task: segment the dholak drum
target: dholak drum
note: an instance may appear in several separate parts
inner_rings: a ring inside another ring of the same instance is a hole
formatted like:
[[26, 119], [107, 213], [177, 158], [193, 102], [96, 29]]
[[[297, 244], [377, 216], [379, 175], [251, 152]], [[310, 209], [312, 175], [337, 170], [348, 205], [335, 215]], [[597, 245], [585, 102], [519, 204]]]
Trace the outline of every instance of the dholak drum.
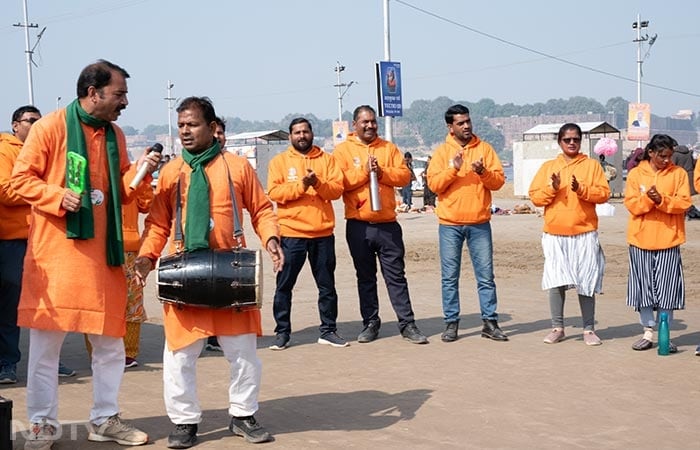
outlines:
[[194, 251], [170, 255], [159, 259], [157, 270], [157, 296], [163, 302], [197, 307], [214, 308], [260, 308], [262, 304], [262, 263], [260, 250], [236, 249], [201, 249]]

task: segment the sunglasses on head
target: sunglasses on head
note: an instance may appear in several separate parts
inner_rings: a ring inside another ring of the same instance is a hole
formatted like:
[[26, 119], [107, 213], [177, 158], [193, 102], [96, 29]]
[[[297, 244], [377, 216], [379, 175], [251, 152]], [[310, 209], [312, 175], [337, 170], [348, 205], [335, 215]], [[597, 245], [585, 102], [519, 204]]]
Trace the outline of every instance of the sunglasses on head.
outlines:
[[581, 138], [579, 137], [572, 137], [568, 138], [562, 138], [562, 140], [563, 142], [568, 144], [575, 143], [579, 143], [581, 142]]

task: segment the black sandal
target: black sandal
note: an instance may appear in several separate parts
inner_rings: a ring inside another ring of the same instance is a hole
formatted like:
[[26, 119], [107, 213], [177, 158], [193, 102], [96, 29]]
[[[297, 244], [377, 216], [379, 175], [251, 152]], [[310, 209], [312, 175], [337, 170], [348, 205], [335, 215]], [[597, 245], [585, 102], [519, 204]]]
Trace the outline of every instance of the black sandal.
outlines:
[[632, 349], [636, 351], [642, 351], [652, 349], [653, 345], [652, 341], [650, 341], [644, 338], [641, 338], [632, 345]]

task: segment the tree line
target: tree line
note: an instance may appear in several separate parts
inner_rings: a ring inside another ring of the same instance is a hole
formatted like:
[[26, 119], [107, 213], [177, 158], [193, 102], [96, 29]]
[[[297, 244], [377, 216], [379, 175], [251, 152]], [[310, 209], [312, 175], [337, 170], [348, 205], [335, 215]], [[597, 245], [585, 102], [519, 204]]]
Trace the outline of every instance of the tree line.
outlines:
[[[492, 144], [496, 150], [503, 149], [505, 139], [499, 130], [490, 125], [486, 118], [497, 117], [584, 114], [590, 113], [599, 114], [613, 113], [626, 115], [629, 101], [621, 97], [610, 98], [604, 105], [595, 99], [577, 96], [566, 99], [551, 99], [543, 103], [517, 105], [513, 103], [499, 104], [488, 98], [473, 102], [462, 100], [454, 100], [444, 95], [433, 100], [416, 100], [407, 108], [403, 108], [404, 116], [394, 119], [393, 141], [402, 148], [427, 150], [442, 142], [447, 134], [443, 117], [447, 108], [457, 102], [469, 107], [475, 131], [481, 138]], [[321, 119], [312, 114], [295, 113], [288, 114], [280, 120], [251, 121], [235, 117], [225, 117], [227, 133], [280, 129], [287, 130], [289, 124], [293, 118], [304, 117], [313, 124], [314, 132], [317, 137], [332, 136], [332, 124], [335, 119]], [[123, 126], [126, 135], [143, 134], [152, 139], [157, 135], [168, 134], [168, 124], [164, 125], [149, 125], [140, 131], [130, 126]], [[343, 113], [343, 120], [352, 121], [352, 113], [348, 111]], [[379, 121], [380, 134], [383, 133], [383, 120]]]

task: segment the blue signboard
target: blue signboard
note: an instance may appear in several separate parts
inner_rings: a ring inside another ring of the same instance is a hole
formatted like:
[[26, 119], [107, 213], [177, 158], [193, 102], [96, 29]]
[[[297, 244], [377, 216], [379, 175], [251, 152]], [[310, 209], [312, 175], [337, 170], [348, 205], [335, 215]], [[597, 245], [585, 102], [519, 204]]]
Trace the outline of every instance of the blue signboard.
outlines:
[[401, 93], [402, 89], [401, 66], [399, 62], [381, 61], [376, 64], [376, 69], [379, 112], [379, 116], [384, 116], [397, 117], [402, 116], [402, 100]]

